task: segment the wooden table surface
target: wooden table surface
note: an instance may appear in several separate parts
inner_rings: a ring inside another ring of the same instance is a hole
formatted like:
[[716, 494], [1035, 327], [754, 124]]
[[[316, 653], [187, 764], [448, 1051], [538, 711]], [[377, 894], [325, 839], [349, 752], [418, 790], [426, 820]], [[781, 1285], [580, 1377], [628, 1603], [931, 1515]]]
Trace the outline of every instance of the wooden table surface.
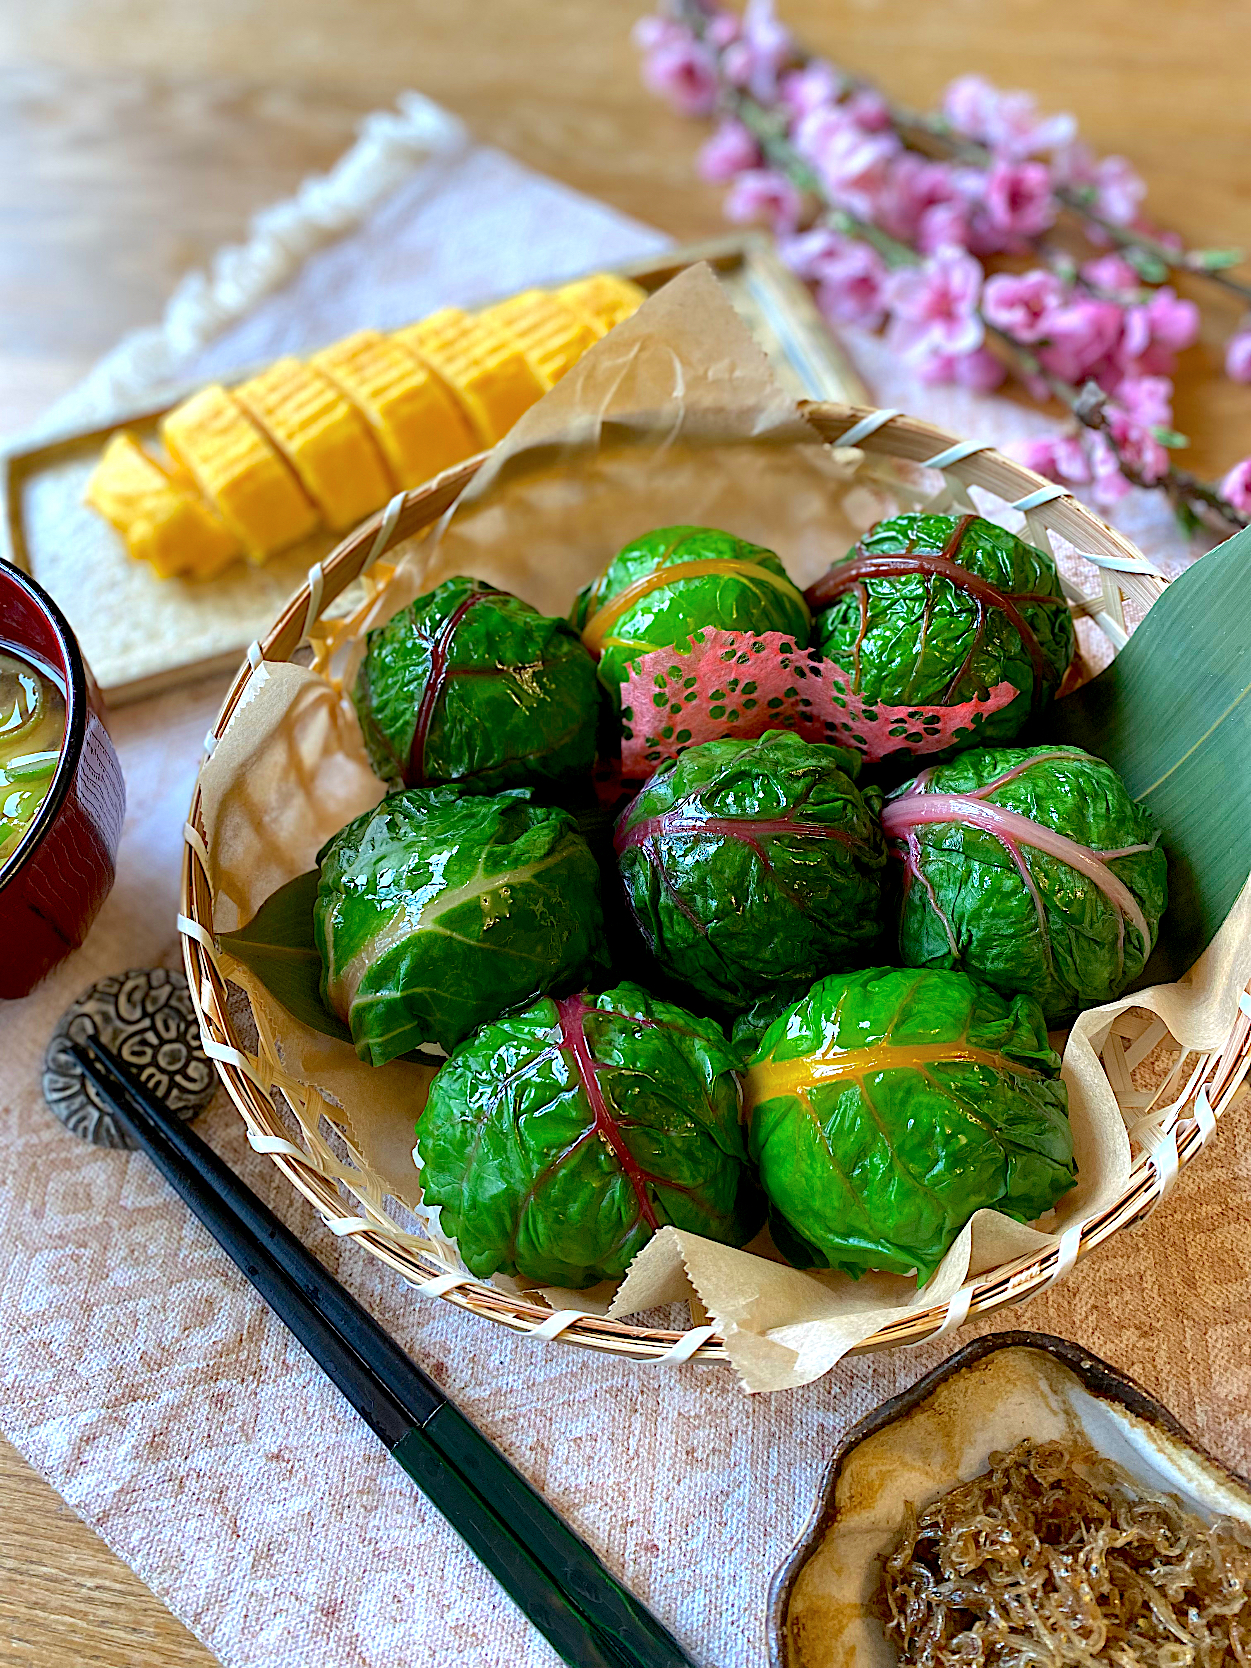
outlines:
[[[640, 89], [628, 29], [642, 7], [633, 0], [479, 0], [472, 6], [413, 0], [0, 0], [0, 435], [16, 430], [77, 379], [126, 329], [152, 321], [178, 276], [242, 233], [248, 214], [329, 165], [350, 141], [358, 118], [413, 86], [456, 110], [482, 139], [684, 240], [720, 231], [717, 193], [695, 181], [691, 165], [701, 130], [664, 110]], [[1151, 212], [1196, 243], [1251, 246], [1251, 10], [1243, 0], [958, 0], [934, 7], [869, 0], [787, 0], [784, 16], [808, 44], [916, 106], [931, 104], [949, 78], [973, 69], [1006, 86], [1029, 86], [1046, 108], [1072, 109], [1093, 145], [1127, 155], [1149, 181]], [[13, 1451], [0, 1441], [0, 1664], [37, 1668], [207, 1668], [214, 1660]], [[1220, 379], [1220, 345], [1239, 309], [1218, 308], [1180, 377], [1177, 422], [1195, 440], [1188, 462], [1211, 476], [1251, 450], [1251, 394]]]

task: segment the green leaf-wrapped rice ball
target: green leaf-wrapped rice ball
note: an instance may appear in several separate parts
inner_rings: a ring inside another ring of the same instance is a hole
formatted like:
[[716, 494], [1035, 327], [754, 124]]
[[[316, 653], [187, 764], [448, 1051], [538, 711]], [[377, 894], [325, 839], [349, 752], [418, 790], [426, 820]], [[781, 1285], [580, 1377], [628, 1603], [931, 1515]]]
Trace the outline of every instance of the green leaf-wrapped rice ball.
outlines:
[[594, 761], [599, 698], [594, 662], [567, 621], [542, 615], [524, 601], [472, 577], [449, 578], [370, 633], [352, 694], [373, 767], [391, 785], [423, 786], [454, 782], [469, 791], [491, 793], [515, 786], [565, 783], [589, 772]]
[[900, 957], [911, 966], [961, 969], [1003, 992], [1028, 991], [1038, 998], [1050, 1024], [1066, 1023], [1081, 1008], [1112, 1000], [1140, 973], [1154, 944], [1167, 899], [1167, 864], [1150, 811], [1133, 801], [1112, 766], [1076, 747], [1044, 746], [1018, 749], [973, 749], [918, 776], [888, 802], [882, 824], [904, 866], [905, 888], [900, 930]]
[[319, 853], [320, 873], [314, 910], [314, 935], [322, 960], [322, 1000], [349, 1025], [359, 1057], [376, 1066], [431, 1041], [448, 1051], [483, 1023], [545, 991], [574, 989], [606, 965], [598, 867], [567, 812], [530, 803], [528, 789], [489, 797], [467, 796], [447, 787], [395, 793], [338, 832]]
[[939, 735], [935, 714], [949, 733], [956, 714], [965, 721], [955, 726], [956, 745], [1012, 740], [1028, 717], [1056, 693], [1076, 651], [1074, 629], [1053, 557], [981, 517], [911, 513], [882, 521], [805, 593], [815, 618], [814, 645], [846, 674], [870, 724], [879, 719], [901, 748], [907, 742], [913, 751], [937, 751], [945, 739], [927, 747], [926, 734]]
[[974, 1212], [988, 1207], [1029, 1222], [1051, 1207], [1072, 1186], [1076, 1172], [1059, 1057], [1049, 1047], [1042, 1010], [1026, 995], [1010, 1000], [958, 973], [890, 968], [827, 977], [768, 1028], [745, 1076], [745, 1101], [751, 1116], [749, 1147], [770, 1202], [775, 1240], [794, 1262], [852, 1273], [874, 1268], [905, 1275], [915, 1268], [923, 1286]]
[[740, 1008], [774, 990], [797, 995], [815, 975], [865, 959], [881, 933], [879, 885], [888, 857], [877, 819], [883, 799], [877, 789], [858, 790], [853, 779], [859, 764], [856, 756], [836, 746], [806, 742], [789, 731], [772, 731], [755, 740], [720, 740], [693, 747], [654, 775], [624, 813], [615, 836], [619, 866], [635, 918], [653, 953], [670, 975], [714, 1002]]
[[763, 1221], [763, 1204], [748, 1167], [740, 1125], [737, 1056], [716, 1024], [654, 998], [637, 985], [623, 984], [603, 995], [541, 1000], [521, 1014], [487, 1025], [439, 1069], [418, 1123], [415, 1157], [421, 1168], [424, 1204], [440, 1206], [440, 1228], [456, 1240], [464, 1264], [479, 1278], [500, 1272], [575, 1289], [620, 1276], [658, 1227], [669, 1224], [736, 1246], [746, 1242]]
[[657, 648], [686, 645], [693, 633], [706, 628], [759, 633], [774, 631], [792, 634], [800, 645], [807, 643], [812, 623], [804, 599], [773, 552], [715, 528], [676, 526], [654, 530], [625, 546], [596, 581], [579, 592], [572, 617], [589, 651], [599, 659], [599, 677], [617, 710], [628, 663]]

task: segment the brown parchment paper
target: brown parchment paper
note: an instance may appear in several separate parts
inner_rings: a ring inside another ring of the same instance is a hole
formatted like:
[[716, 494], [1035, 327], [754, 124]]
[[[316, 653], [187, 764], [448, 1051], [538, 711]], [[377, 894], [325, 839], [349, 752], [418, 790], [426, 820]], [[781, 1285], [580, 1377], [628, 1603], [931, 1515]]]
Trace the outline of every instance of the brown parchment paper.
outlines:
[[[449, 575], [470, 573], [513, 591], [547, 613], [561, 614], [625, 541], [655, 526], [679, 522], [718, 524], [776, 550], [800, 585], [810, 582], [886, 508], [881, 481], [858, 452], [824, 446], [802, 417], [706, 267], [686, 270], [597, 346], [516, 425], [436, 532], [404, 548], [364, 622], [376, 624]], [[922, 1294], [898, 1276], [802, 1273], [752, 1249], [744, 1252], [666, 1227], [639, 1254], [617, 1292], [546, 1292], [548, 1302], [622, 1317], [684, 1298], [716, 1323], [747, 1389], [769, 1391], [809, 1382], [889, 1321], [952, 1298], [968, 1277], [1053, 1244], [1064, 1229], [1105, 1209], [1122, 1193], [1132, 1163], [1126, 1122], [1098, 1056], [1116, 1017], [1131, 1007], [1155, 1012], [1185, 1050], [1218, 1047], [1236, 1018], [1239, 992], [1251, 978], [1251, 886], [1189, 977], [1080, 1016], [1067, 1044], [1064, 1060], [1080, 1181], [1042, 1225], [1025, 1226], [989, 1210], [975, 1214]], [[210, 855], [217, 931], [244, 924], [276, 887], [311, 867], [323, 840], [382, 797], [343, 688], [354, 672], [360, 649], [349, 646], [329, 675], [291, 665], [262, 665], [202, 774], [202, 829]], [[430, 1073], [405, 1061], [374, 1069], [358, 1061], [351, 1047], [298, 1024], [237, 964], [227, 962], [290, 1078], [324, 1095], [360, 1169], [359, 1196], [420, 1207], [420, 1181], [409, 1150]]]

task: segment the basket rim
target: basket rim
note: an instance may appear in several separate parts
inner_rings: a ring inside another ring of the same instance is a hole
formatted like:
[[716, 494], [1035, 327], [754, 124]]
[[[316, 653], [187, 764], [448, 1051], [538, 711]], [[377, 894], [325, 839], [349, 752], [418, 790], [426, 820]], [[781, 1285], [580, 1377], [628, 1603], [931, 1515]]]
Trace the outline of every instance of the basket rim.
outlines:
[[[344, 1216], [344, 1201], [335, 1183], [291, 1141], [271, 1098], [234, 1032], [226, 1007], [226, 980], [217, 963], [203, 837], [198, 826], [202, 787], [198, 771], [189, 812], [181, 875], [179, 927], [188, 982], [207, 1051], [250, 1136], [338, 1236], [352, 1239], [421, 1291], [514, 1331], [642, 1361], [729, 1361], [724, 1337], [708, 1323], [679, 1331], [618, 1321], [576, 1310], [561, 1313], [504, 1292], [467, 1274], [449, 1274], [446, 1264], [413, 1237], [388, 1233], [366, 1216]], [[1101, 594], [1081, 597], [1066, 586], [1073, 612], [1090, 616], [1118, 650], [1129, 637], [1121, 604], [1131, 598], [1148, 608], [1169, 582], [1128, 540], [1072, 495], [995, 448], [959, 439], [930, 423], [895, 410], [822, 402], [801, 402], [800, 408], [821, 441], [939, 470], [945, 494], [978, 486], [1025, 515], [1028, 536], [1059, 535], [1100, 570]], [[1206, 1142], [1251, 1065], [1251, 996], [1222, 1046], [1197, 1056], [1171, 1124], [1135, 1160], [1120, 1196], [1097, 1215], [1071, 1225], [1056, 1244], [968, 1278], [953, 1298], [891, 1321], [847, 1352], [859, 1354], [921, 1342], [957, 1329], [970, 1317], [1023, 1301], [1052, 1285], [1104, 1240], [1145, 1218]], [[411, 491], [400, 493], [315, 564], [263, 639], [253, 644], [227, 692], [204, 747], [211, 754], [261, 663], [289, 661], [328, 606], [394, 546], [430, 527], [451, 508], [490, 454], [477, 454]]]

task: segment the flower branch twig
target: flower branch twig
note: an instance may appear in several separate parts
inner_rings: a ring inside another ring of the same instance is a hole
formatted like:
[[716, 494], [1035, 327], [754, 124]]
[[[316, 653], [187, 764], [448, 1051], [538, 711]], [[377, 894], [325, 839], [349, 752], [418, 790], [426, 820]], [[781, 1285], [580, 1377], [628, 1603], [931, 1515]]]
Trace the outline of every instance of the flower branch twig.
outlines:
[[[1217, 490], [1170, 461], [1164, 474], [1150, 480], [1125, 456], [1108, 421], [1106, 394], [1094, 382], [1076, 386], [1050, 372], [1031, 349], [979, 313], [985, 332], [1024, 382], [1040, 382], [1085, 427], [1103, 435], [1126, 479], [1140, 488], [1162, 487], [1178, 510], [1183, 510], [1223, 538], [1246, 524]], [[740, 89], [724, 86], [719, 93], [719, 106], [741, 122], [756, 139], [765, 158], [799, 190], [823, 203], [819, 220], [844, 236], [860, 240], [874, 249], [892, 269], [921, 266], [922, 256], [907, 244], [828, 199], [818, 172], [797, 153], [776, 114]]]
[[[816, 286], [817, 300], [834, 322], [888, 328], [888, 338], [927, 381], [957, 381], [986, 392], [1009, 371], [1038, 399], [1061, 402], [1076, 426], [1070, 435], [1025, 442], [1025, 461], [1054, 480], [1089, 488], [1098, 503], [1110, 504], [1132, 486], [1165, 491], [1184, 523], [1226, 536], [1251, 518], [1251, 458], [1235, 466], [1216, 487], [1177, 465], [1170, 452], [1188, 442], [1171, 427], [1174, 357], [1198, 336], [1199, 308], [1162, 283], [1175, 269], [1196, 273], [1249, 300], [1251, 289], [1224, 271], [1232, 252], [1176, 248], [1135, 221], [1144, 186], [1122, 158], [1096, 159], [1078, 140], [1071, 116], [1040, 117], [1029, 95], [1001, 93], [977, 77], [963, 77], [948, 88], [942, 115], [917, 116], [803, 51], [773, 14], [771, 0], [748, 0], [741, 21], [711, 0], [670, 0], [671, 18], [645, 20], [638, 32], [649, 82], [690, 114], [721, 115], [721, 125], [700, 154], [704, 177], [731, 185], [725, 213], [738, 221], [765, 217], [774, 226], [783, 258]], [[1047, 236], [1063, 207], [1079, 215], [1093, 240], [1118, 249], [1084, 261], [1055, 246]], [[1225, 367], [1234, 380], [1251, 382], [1251, 329], [1244, 328], [1229, 343]], [[1028, 252], [1047, 263], [1028, 272], [985, 270], [986, 257]]]

